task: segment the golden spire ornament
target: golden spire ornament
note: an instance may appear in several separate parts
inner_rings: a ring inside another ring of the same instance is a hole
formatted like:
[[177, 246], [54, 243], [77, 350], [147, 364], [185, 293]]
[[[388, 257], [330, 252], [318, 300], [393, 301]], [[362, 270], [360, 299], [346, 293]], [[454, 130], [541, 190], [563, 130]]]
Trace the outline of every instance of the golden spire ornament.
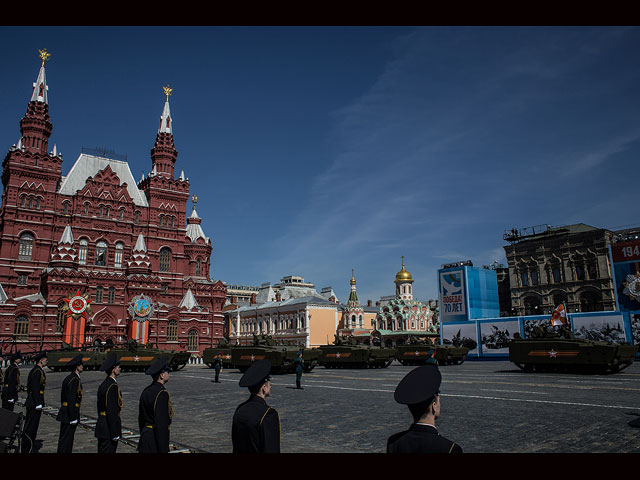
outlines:
[[171, 89], [169, 85], [163, 87], [163, 90], [166, 96], [166, 100], [168, 103], [169, 97], [172, 93], [173, 89]]
[[39, 56], [42, 60], [42, 65], [40, 66], [44, 66], [45, 62], [46, 61], [48, 60], [51, 55], [51, 54], [46, 51], [46, 48], [42, 50], [39, 50]]
[[192, 196], [192, 201], [195, 207], [195, 204], [197, 204], [198, 198], [196, 194], [195, 194], [193, 195]]

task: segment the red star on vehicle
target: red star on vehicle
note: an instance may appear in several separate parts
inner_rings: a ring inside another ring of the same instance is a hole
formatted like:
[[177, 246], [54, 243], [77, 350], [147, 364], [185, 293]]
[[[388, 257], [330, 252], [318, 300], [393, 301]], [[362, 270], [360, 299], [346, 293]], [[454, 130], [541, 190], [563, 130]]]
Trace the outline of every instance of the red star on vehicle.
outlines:
[[551, 350], [549, 353], [549, 356], [552, 358], [556, 358], [557, 356], [557, 352], [552, 349]]
[[255, 360], [255, 356], [252, 354], [250, 357], [251, 361], [253, 362]]
[[338, 353], [340, 352], [336, 353], [336, 358], [340, 358], [340, 353]]
[[139, 356], [136, 355], [134, 358], [134, 361], [137, 362], [139, 361]]

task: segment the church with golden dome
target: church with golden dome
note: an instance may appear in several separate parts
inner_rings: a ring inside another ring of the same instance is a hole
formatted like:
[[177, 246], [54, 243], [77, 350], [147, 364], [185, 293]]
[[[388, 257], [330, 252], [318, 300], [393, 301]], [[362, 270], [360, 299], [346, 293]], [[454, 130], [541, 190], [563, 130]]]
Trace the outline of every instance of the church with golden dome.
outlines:
[[394, 298], [386, 302], [380, 302], [379, 309], [373, 325], [374, 330], [373, 335], [377, 336], [383, 343], [390, 345], [412, 336], [439, 336], [439, 322], [436, 300], [430, 300], [425, 304], [415, 299], [413, 295], [413, 278], [410, 272], [405, 268], [404, 257], [402, 257], [402, 267], [395, 277], [396, 294]]

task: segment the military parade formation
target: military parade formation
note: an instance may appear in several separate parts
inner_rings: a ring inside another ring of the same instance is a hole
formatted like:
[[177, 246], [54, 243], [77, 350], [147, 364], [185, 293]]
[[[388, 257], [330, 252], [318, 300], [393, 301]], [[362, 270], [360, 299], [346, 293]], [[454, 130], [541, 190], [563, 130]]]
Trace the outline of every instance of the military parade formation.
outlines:
[[[394, 397], [397, 402], [408, 406], [415, 420], [410, 430], [393, 435], [390, 439], [386, 450], [390, 453], [423, 452], [438, 452], [461, 453], [461, 447], [439, 435], [434, 423], [439, 414], [439, 389], [441, 378], [435, 358], [429, 358], [424, 365], [414, 369], [398, 384]], [[267, 358], [252, 363], [239, 380], [239, 386], [248, 389], [249, 398], [238, 406], [233, 414], [231, 437], [234, 453], [280, 453], [281, 435], [280, 417], [277, 411], [266, 403], [271, 391], [272, 364]], [[170, 428], [174, 414], [170, 394], [166, 387], [172, 371], [164, 356], [156, 360], [144, 373], [153, 379], [139, 396], [138, 425], [140, 433], [137, 449], [138, 453], [168, 453], [170, 449]], [[98, 417], [95, 427], [97, 442], [97, 453], [116, 453], [122, 433], [121, 411], [124, 403], [117, 379], [122, 369], [116, 352], [110, 352], [99, 369], [107, 375], [98, 388], [96, 405]], [[72, 453], [76, 430], [81, 420], [80, 410], [83, 403], [83, 388], [81, 378], [83, 370], [83, 354], [79, 353], [65, 364], [72, 371], [63, 379], [60, 391], [60, 407], [55, 418], [60, 424], [57, 453]], [[25, 402], [26, 418], [21, 434], [20, 453], [38, 453], [43, 443], [36, 438], [45, 400], [47, 353], [41, 352], [33, 357], [34, 365], [29, 373], [26, 387], [27, 397]], [[2, 378], [2, 395], [3, 407], [12, 413], [19, 398], [17, 393], [24, 388], [20, 383], [21, 353], [13, 354]], [[295, 361], [296, 389], [302, 389], [303, 351], [299, 350]], [[212, 382], [220, 383], [221, 353], [214, 358], [215, 378]]]

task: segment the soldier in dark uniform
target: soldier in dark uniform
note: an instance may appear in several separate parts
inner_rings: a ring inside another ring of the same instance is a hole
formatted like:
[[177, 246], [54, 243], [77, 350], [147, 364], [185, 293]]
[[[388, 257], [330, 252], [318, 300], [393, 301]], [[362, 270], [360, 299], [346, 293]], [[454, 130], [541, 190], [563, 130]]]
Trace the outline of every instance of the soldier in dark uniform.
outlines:
[[304, 363], [303, 358], [303, 353], [301, 349], [297, 354], [296, 358], [294, 362], [296, 375], [296, 389], [304, 389], [301, 386], [301, 380], [303, 372]]
[[47, 364], [48, 360], [46, 352], [41, 352], [34, 357], [35, 364], [28, 375], [27, 384], [27, 398], [25, 403], [26, 411], [26, 418], [24, 427], [21, 451], [23, 453], [37, 453], [36, 437], [44, 404], [44, 395], [46, 383], [46, 376], [43, 369]]
[[270, 396], [271, 384], [270, 379], [271, 363], [267, 359], [254, 362], [239, 381], [239, 387], [248, 387], [250, 394], [249, 399], [238, 406], [233, 416], [232, 435], [233, 453], [280, 453], [280, 421], [278, 413], [266, 403], [265, 398]]
[[22, 357], [20, 353], [16, 353], [11, 358], [11, 364], [6, 370], [4, 375], [2, 392], [1, 396], [2, 402], [2, 408], [12, 411], [14, 410], [15, 403], [18, 399], [18, 394], [20, 383], [20, 375], [19, 366], [22, 360]]
[[425, 365], [426, 364], [438, 365], [438, 363], [434, 356], [435, 353], [433, 349], [429, 349], [426, 354], [427, 358], [425, 361]]
[[63, 381], [61, 391], [61, 406], [55, 419], [61, 422], [57, 453], [72, 453], [74, 438], [80, 417], [80, 409], [83, 392], [79, 374], [83, 371], [82, 354], [78, 354], [65, 365], [71, 366], [73, 370]]
[[98, 440], [98, 453], [116, 453], [118, 442], [121, 435], [121, 422], [120, 413], [122, 406], [122, 399], [121, 392], [116, 379], [119, 375], [121, 371], [120, 363], [116, 353], [112, 352], [107, 357], [100, 370], [106, 372], [107, 376], [98, 389], [97, 394], [97, 404], [98, 418], [95, 430], [95, 435]]
[[138, 446], [138, 453], [169, 453], [170, 425], [172, 421], [173, 411], [169, 393], [164, 386], [169, 381], [170, 369], [167, 363], [167, 356], [156, 360], [144, 373], [152, 376], [153, 380], [152, 384], [145, 388], [141, 395], [139, 403], [139, 416], [138, 421], [141, 434]]
[[215, 380], [212, 381], [215, 383], [220, 383], [219, 380], [219, 376], [222, 366], [222, 362], [221, 357], [222, 353], [220, 351], [215, 357], [213, 362], [214, 366], [215, 374]]
[[392, 435], [387, 441], [387, 453], [462, 453], [461, 447], [455, 443], [439, 435], [435, 422], [440, 413], [440, 400], [439, 389], [441, 381], [441, 375], [436, 365], [424, 365], [413, 370], [406, 375], [397, 386], [394, 395], [395, 400], [399, 403], [408, 405], [414, 421], [409, 430]]

